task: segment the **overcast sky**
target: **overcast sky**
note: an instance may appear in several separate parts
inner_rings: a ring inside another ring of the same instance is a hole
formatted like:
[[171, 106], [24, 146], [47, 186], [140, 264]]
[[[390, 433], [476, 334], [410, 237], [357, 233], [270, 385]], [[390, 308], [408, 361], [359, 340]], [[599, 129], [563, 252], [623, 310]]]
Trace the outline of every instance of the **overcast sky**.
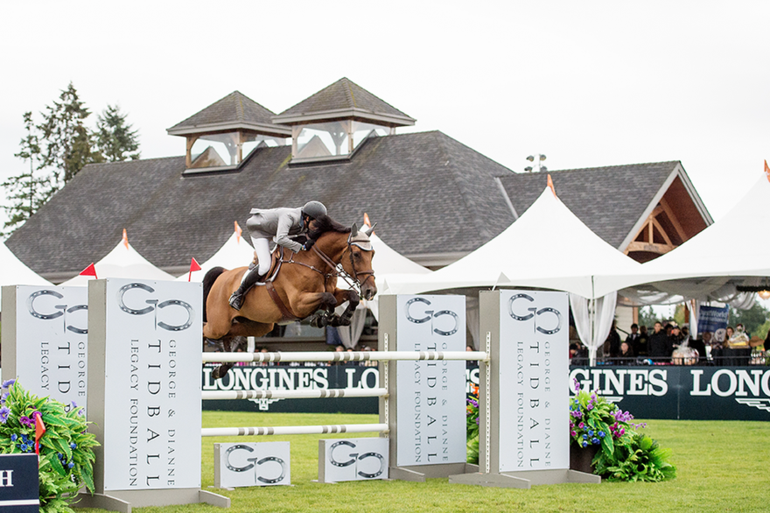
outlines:
[[551, 170], [673, 160], [680, 160], [716, 220], [734, 205], [761, 174], [763, 159], [770, 157], [770, 1], [580, 2], [397, 2], [236, 2], [180, 2], [15, 2], [3, 4], [4, 26], [0, 34], [1, 83], [0, 122], [0, 178], [22, 173], [25, 164], [13, 156], [23, 135], [22, 113], [30, 110], [38, 115], [71, 80], [92, 112], [99, 113], [109, 104], [118, 104], [140, 134], [142, 158], [182, 155], [185, 139], [166, 135], [169, 127], [237, 89], [277, 114], [344, 76], [416, 119], [417, 126], [399, 131], [439, 130], [519, 173], [527, 164], [527, 154], [545, 153]]

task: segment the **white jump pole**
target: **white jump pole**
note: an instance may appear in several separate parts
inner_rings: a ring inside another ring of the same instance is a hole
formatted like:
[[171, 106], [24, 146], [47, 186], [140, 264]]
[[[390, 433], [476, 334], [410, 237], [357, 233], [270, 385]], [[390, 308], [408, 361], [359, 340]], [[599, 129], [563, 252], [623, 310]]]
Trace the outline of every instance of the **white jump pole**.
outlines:
[[305, 435], [324, 434], [345, 433], [388, 432], [388, 424], [351, 424], [349, 425], [334, 425], [267, 427], [212, 428], [203, 428], [201, 433], [203, 437], [224, 436], [250, 436], [273, 435]]
[[304, 399], [327, 398], [356, 397], [382, 397], [387, 395], [387, 390], [383, 388], [377, 388], [375, 389], [328, 389], [306, 390], [255, 390], [233, 391], [206, 391], [202, 392], [202, 400], [208, 400], [264, 399]]
[[488, 361], [488, 356], [486, 352], [474, 351], [422, 351], [418, 352], [400, 351], [368, 351], [364, 352], [301, 352], [279, 353], [216, 353], [212, 352], [202, 353], [202, 362], [207, 363], [214, 362], [221, 363], [242, 362], [246, 363], [255, 362], [263, 363], [294, 362], [320, 362], [402, 361], [444, 360], [459, 361]]

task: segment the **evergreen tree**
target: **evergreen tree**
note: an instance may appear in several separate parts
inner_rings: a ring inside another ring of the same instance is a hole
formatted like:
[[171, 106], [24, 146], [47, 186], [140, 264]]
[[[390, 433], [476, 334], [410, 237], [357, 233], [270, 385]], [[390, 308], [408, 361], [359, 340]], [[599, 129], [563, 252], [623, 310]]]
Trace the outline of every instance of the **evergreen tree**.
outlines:
[[54, 190], [58, 190], [78, 173], [87, 163], [103, 161], [101, 154], [92, 151], [92, 135], [85, 125], [85, 121], [91, 113], [79, 98], [78, 93], [71, 82], [67, 88], [60, 93], [59, 102], [54, 101], [52, 105], [47, 106], [43, 116], [43, 123], [37, 127], [40, 131], [43, 142], [39, 169], [52, 168], [52, 183]]
[[20, 151], [15, 156], [29, 163], [29, 171], [9, 178], [2, 185], [6, 190], [6, 198], [10, 203], [3, 206], [8, 215], [8, 219], [3, 226], [5, 230], [1, 235], [6, 236], [11, 234], [36, 212], [50, 197], [54, 193], [48, 177], [42, 176], [38, 173], [39, 169], [35, 165], [40, 159], [41, 150], [40, 143], [32, 117], [32, 112], [26, 112], [23, 117], [26, 132], [26, 136], [20, 140]]
[[140, 158], [137, 130], [132, 130], [132, 125], [126, 123], [126, 115], [120, 113], [119, 106], [108, 106], [98, 118], [95, 136], [98, 149], [106, 161], [111, 162], [123, 161], [129, 158], [133, 160]]

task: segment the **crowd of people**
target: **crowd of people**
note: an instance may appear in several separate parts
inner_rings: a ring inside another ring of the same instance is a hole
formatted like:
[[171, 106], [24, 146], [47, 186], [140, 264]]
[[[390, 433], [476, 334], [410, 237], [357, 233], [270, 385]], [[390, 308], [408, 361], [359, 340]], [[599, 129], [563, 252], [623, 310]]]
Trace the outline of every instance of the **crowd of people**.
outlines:
[[[667, 364], [694, 365], [699, 364], [722, 365], [744, 365], [765, 363], [765, 358], [758, 359], [752, 355], [752, 348], [749, 335], [742, 324], [727, 327], [724, 334], [720, 333], [716, 336], [710, 332], [703, 333], [698, 337], [691, 336], [687, 325], [680, 327], [674, 320], [666, 323], [656, 321], [651, 330], [645, 325], [632, 324], [626, 339], [622, 340], [614, 321], [609, 334], [599, 353], [599, 359], [605, 363], [620, 365], [641, 364]], [[588, 350], [578, 341], [570, 346], [570, 355], [573, 364], [587, 364]], [[762, 345], [755, 346], [754, 351], [770, 351], [770, 332]]]

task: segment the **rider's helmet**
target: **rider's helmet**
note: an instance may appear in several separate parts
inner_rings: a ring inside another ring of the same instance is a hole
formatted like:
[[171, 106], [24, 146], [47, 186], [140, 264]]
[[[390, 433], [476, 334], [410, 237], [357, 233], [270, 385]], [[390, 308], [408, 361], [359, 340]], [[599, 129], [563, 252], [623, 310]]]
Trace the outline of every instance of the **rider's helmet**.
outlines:
[[327, 211], [326, 207], [320, 202], [316, 201], [309, 201], [302, 207], [302, 211], [304, 215], [310, 216], [311, 218], [315, 219], [322, 215], [326, 215]]

